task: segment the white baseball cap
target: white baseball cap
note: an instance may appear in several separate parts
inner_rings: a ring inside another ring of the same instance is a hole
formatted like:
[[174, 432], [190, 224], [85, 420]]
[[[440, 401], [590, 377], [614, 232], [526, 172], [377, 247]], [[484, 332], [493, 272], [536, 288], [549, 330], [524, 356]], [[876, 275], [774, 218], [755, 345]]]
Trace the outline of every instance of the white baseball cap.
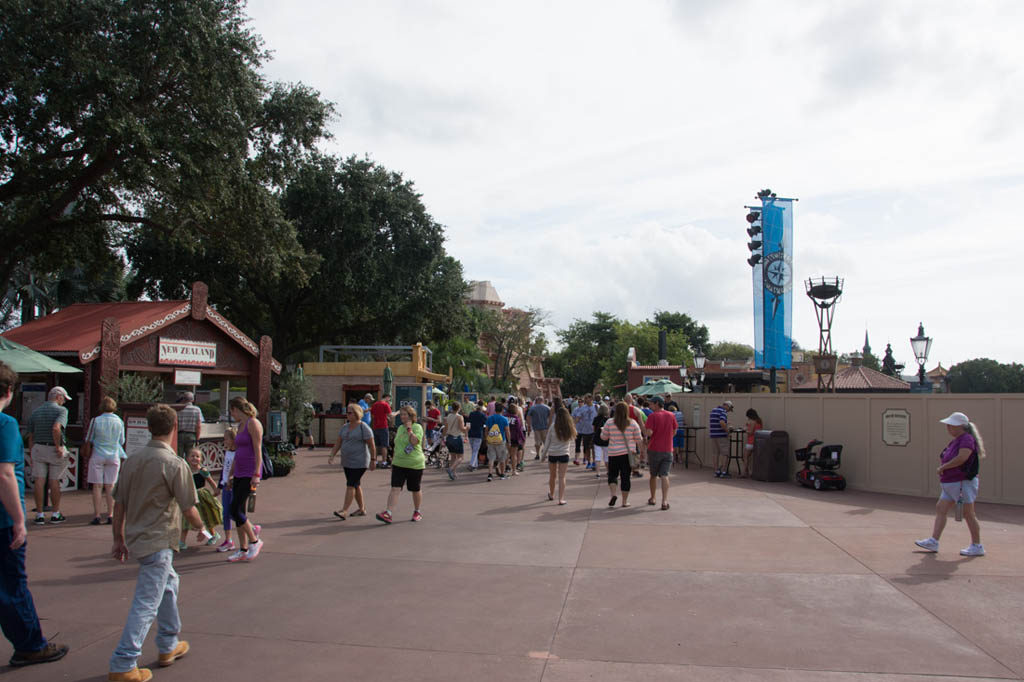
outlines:
[[48, 394], [48, 399], [52, 400], [58, 396], [63, 396], [67, 400], [71, 400], [71, 397], [68, 393], [64, 388], [60, 386], [56, 386], [51, 389]]
[[944, 419], [938, 421], [942, 423], [949, 425], [961, 427], [965, 427], [970, 423], [968, 418], [963, 412], [954, 412]]

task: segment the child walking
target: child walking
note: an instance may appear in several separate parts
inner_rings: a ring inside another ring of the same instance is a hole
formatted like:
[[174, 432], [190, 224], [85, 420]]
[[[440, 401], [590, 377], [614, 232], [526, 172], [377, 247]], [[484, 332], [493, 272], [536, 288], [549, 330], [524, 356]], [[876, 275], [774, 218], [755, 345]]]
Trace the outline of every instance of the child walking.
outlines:
[[216, 545], [222, 537], [215, 531], [216, 526], [221, 524], [223, 515], [221, 506], [210, 490], [215, 488], [210, 472], [201, 466], [202, 458], [202, 453], [197, 447], [188, 451], [187, 460], [191, 470], [198, 500], [196, 507], [203, 522], [203, 528], [194, 529], [185, 520], [179, 543], [179, 551], [187, 548], [187, 534], [189, 530], [197, 530], [198, 539], [205, 542], [208, 546]]
[[[221, 502], [223, 511], [231, 508], [232, 493], [230, 475], [232, 463], [235, 455], [235, 440], [236, 432], [234, 427], [227, 427], [223, 435], [224, 461], [223, 468], [218, 488], [221, 492]], [[217, 548], [217, 552], [226, 552], [235, 550], [235, 545], [231, 538], [231, 514], [223, 514], [224, 541]]]

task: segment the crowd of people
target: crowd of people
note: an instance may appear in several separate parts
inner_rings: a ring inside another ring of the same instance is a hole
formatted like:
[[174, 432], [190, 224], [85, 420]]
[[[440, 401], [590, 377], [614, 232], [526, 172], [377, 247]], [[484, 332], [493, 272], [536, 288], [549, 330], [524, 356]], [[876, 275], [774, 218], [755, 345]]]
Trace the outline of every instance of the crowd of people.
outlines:
[[[428, 404], [423, 425], [411, 405], [393, 411], [387, 394], [376, 401], [371, 395], [351, 405], [327, 461], [339, 456], [346, 480], [343, 507], [333, 513], [340, 520], [369, 513], [361, 485], [366, 470], [390, 469], [390, 486], [384, 509], [374, 514], [379, 523], [393, 524], [403, 489], [412, 494], [412, 522], [424, 520], [422, 481], [429, 450], [445, 445], [450, 456], [446, 473], [451, 480], [482, 468], [481, 457], [488, 461], [485, 481], [504, 480], [522, 473], [528, 453], [549, 467], [547, 500], [566, 505], [566, 473], [571, 463], [607, 480], [610, 506], [630, 507], [631, 481], [649, 470], [649, 505], [669, 510], [669, 471], [684, 449], [682, 412], [670, 397], [579, 398], [526, 401], [513, 397], [446, 406]], [[259, 528], [248, 516], [261, 480], [263, 428], [254, 405], [239, 397], [230, 400], [231, 427], [224, 434], [225, 463], [219, 478], [204, 468], [195, 440], [187, 439], [180, 453], [171, 448], [182, 426], [181, 412], [161, 403], [151, 407], [146, 415], [151, 441], [129, 457], [124, 452], [124, 430], [114, 400], [106, 397], [87, 431], [95, 525], [112, 525], [114, 559], [123, 562], [131, 555], [139, 565], [135, 592], [122, 635], [110, 660], [109, 681], [146, 682], [153, 674], [137, 664], [147, 632], [156, 620], [158, 665], [169, 666], [189, 652], [189, 643], [178, 638], [181, 626], [177, 608], [179, 578], [173, 567], [174, 551], [184, 549], [188, 531], [195, 531], [203, 544], [229, 553], [228, 562], [254, 561], [264, 545]], [[16, 420], [0, 413], [0, 627], [15, 649], [9, 664], [19, 666], [58, 660], [68, 653], [68, 647], [44, 638], [26, 580], [25, 446]], [[978, 427], [957, 411], [943, 420], [951, 439], [936, 468], [942, 488], [931, 537], [916, 541], [919, 548], [936, 553], [949, 512], [956, 507], [971, 531], [971, 545], [959, 552], [968, 557], [984, 556], [975, 506], [979, 488], [979, 469], [986, 452]], [[45, 524], [43, 483], [49, 479], [52, 508], [49, 524], [66, 521], [60, 510], [60, 481], [66, 470], [67, 391], [56, 386], [28, 420], [28, 464], [36, 477], [36, 524]], [[728, 477], [728, 423], [734, 405], [727, 399], [709, 415], [709, 433], [715, 452], [716, 477]], [[749, 475], [754, 434], [764, 426], [755, 410], [747, 410], [743, 476]], [[0, 362], [0, 410], [12, 401], [18, 375]], [[391, 422], [398, 418], [392, 441]], [[237, 544], [230, 537], [234, 526]]]

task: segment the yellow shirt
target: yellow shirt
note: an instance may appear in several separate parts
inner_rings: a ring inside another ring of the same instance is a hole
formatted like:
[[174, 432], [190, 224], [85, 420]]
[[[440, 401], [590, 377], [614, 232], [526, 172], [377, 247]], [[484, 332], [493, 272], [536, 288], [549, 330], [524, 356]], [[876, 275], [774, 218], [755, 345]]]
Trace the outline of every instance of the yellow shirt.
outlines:
[[181, 528], [181, 511], [196, 506], [197, 494], [188, 464], [165, 443], [152, 439], [145, 447], [126, 460], [122, 466], [113, 494], [115, 500], [125, 507], [125, 542], [132, 556], [138, 559], [164, 549], [177, 549]]

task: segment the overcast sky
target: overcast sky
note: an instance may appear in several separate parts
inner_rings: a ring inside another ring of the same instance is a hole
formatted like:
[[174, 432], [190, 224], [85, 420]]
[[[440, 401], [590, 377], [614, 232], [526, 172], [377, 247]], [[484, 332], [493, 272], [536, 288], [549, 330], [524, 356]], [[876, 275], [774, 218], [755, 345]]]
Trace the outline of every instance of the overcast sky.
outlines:
[[557, 329], [600, 309], [637, 322], [658, 309], [686, 312], [710, 327], [712, 339], [753, 343], [752, 295], [744, 207], [762, 187], [799, 200], [794, 210], [794, 338], [806, 348], [817, 348], [817, 323], [800, 281], [820, 275], [845, 277], [845, 293], [835, 315], [833, 342], [839, 352], [860, 349], [866, 328], [877, 356], [891, 341], [897, 360], [914, 365], [909, 342], [921, 321], [934, 342], [928, 368], [978, 357], [1020, 362], [1022, 216], [1024, 130], [1024, 3], [1017, 0], [963, 2], [902, 0], [812, 2], [739, 0], [602, 2], [425, 0], [357, 2], [340, 0], [251, 0], [248, 13], [274, 55], [265, 72], [270, 79], [305, 82], [338, 104], [328, 152], [365, 155], [414, 182], [432, 216], [446, 227], [448, 252], [463, 262], [466, 279], [490, 279], [507, 305], [543, 307]]

